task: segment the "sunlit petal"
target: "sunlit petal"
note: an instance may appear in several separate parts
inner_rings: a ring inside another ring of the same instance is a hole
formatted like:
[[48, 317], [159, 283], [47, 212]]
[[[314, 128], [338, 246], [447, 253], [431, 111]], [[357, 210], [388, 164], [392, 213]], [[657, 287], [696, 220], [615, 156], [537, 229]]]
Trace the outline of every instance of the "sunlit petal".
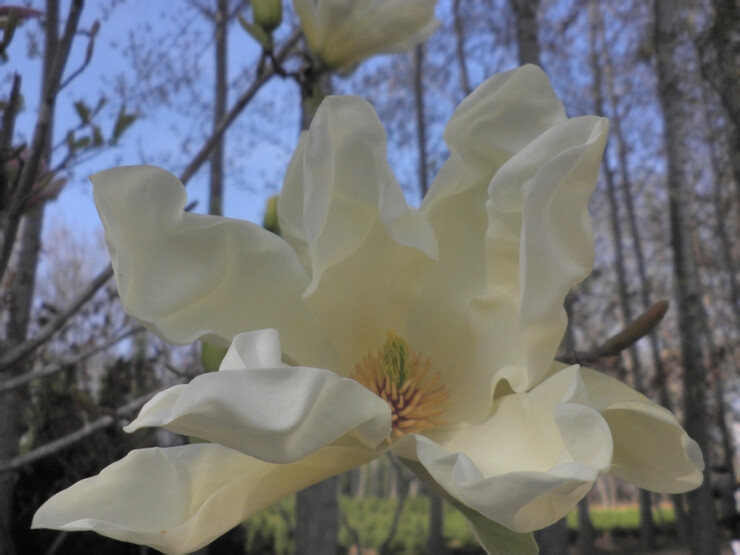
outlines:
[[[322, 104], [294, 160], [278, 208], [281, 224], [291, 216], [295, 217], [285, 227], [305, 245], [311, 262], [311, 282], [304, 295], [304, 304], [318, 320], [340, 357], [344, 373], [349, 373], [360, 357], [383, 341], [387, 330], [402, 330], [406, 323], [408, 308], [418, 295], [425, 271], [432, 265], [437, 253], [435, 235], [422, 217], [408, 206], [387, 161], [385, 133], [372, 107], [365, 101], [355, 97], [329, 97]], [[297, 205], [302, 205], [301, 217], [297, 218]]]
[[310, 280], [291, 248], [277, 236], [249, 222], [219, 217], [191, 214], [183, 211], [186, 201], [184, 189], [176, 177], [161, 169], [147, 166], [131, 166], [104, 171], [92, 176], [96, 203], [106, 231], [106, 238], [116, 276], [120, 296], [126, 310], [151, 330], [170, 342], [184, 344], [192, 342], [204, 335], [217, 336], [224, 345], [238, 333], [252, 329], [273, 327], [280, 329], [284, 349], [290, 356], [304, 364], [332, 368], [332, 353], [325, 338], [317, 333], [317, 326], [300, 302], [300, 297]]
[[470, 319], [470, 302], [474, 296], [483, 292], [486, 285], [485, 237], [488, 224], [487, 204], [490, 179], [502, 165], [546, 130], [566, 119], [564, 107], [555, 94], [545, 73], [537, 66], [530, 65], [496, 75], [484, 82], [455, 110], [445, 130], [445, 140], [450, 150], [450, 157], [440, 170], [421, 206], [421, 210], [434, 230], [439, 244], [439, 264], [426, 275], [422, 296], [410, 312], [409, 340], [432, 359], [435, 369], [449, 376], [456, 383], [464, 382], [469, 386], [461, 397], [465, 399], [459, 418], [476, 422], [485, 417], [490, 409], [492, 374], [497, 368], [495, 357], [473, 368], [470, 356], [473, 338]]
[[50, 498], [38, 511], [34, 518], [32, 528], [50, 528], [67, 531], [92, 530], [114, 539], [147, 545], [164, 552], [179, 553], [190, 552], [200, 548], [260, 510], [288, 495], [323, 479], [363, 464], [375, 456], [368, 451], [336, 446], [326, 448], [296, 463], [284, 465], [262, 462], [225, 447], [213, 444], [196, 444], [164, 449], [156, 448], [132, 451], [127, 457], [107, 467], [97, 476], [83, 480]]
[[593, 261], [593, 238], [587, 208], [588, 199], [594, 188], [606, 137], [607, 123], [603, 118], [587, 116], [568, 120], [549, 129], [504, 164], [491, 181], [487, 206], [489, 223], [486, 239], [488, 289], [473, 306], [476, 335], [472, 367], [484, 369], [488, 361], [495, 360], [497, 369], [505, 369], [496, 378], [506, 378], [516, 391], [523, 391], [536, 385], [547, 372], [562, 338], [567, 322], [563, 304], [567, 292], [590, 272]]
[[[340, 377], [325, 369], [281, 366], [269, 368], [245, 368], [208, 373], [198, 376], [188, 384], [175, 386], [158, 394], [143, 407], [139, 415], [125, 430], [131, 432], [144, 427], [160, 426], [180, 434], [197, 437], [229, 447], [268, 462], [286, 463], [296, 461], [328, 445], [350, 432], [372, 450], [391, 435], [391, 416], [388, 404], [354, 380]], [[252, 352], [245, 350], [241, 355], [251, 364]], [[243, 343], [241, 347], [251, 347], [251, 341]], [[265, 332], [253, 332], [251, 337]], [[271, 351], [279, 352], [279, 345]]]
[[310, 48], [327, 66], [340, 69], [353, 65], [372, 55], [406, 50], [426, 40], [439, 27], [439, 21], [434, 18], [436, 0], [294, 0], [294, 6]]
[[698, 487], [702, 483], [703, 458], [700, 448], [684, 431], [673, 414], [620, 382], [593, 370], [585, 369], [581, 371], [591, 407], [601, 412], [609, 426], [614, 443], [614, 455], [610, 473], [645, 489], [665, 493], [681, 493]]

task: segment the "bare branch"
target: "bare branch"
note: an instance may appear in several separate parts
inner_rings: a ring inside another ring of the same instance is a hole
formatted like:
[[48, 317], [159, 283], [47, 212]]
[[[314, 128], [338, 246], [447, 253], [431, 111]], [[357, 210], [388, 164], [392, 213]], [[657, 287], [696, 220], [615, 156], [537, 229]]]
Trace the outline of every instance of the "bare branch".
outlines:
[[0, 372], [4, 372], [27, 356], [47, 341], [88, 301], [92, 298], [95, 294], [108, 280], [114, 274], [110, 263], [65, 309], [61, 311], [35, 334], [32, 338], [22, 343], [0, 358]]
[[114, 415], [106, 415], [85, 426], [78, 430], [15, 458], [0, 462], [0, 473], [10, 472], [49, 456], [53, 455], [93, 434], [98, 431], [111, 426], [116, 423], [119, 419], [127, 416], [139, 409], [150, 399], [165, 388], [161, 388], [133, 400], [116, 410]]
[[82, 64], [65, 79], [58, 88], [58, 92], [65, 88], [70, 83], [85, 70], [91, 61], [93, 56], [95, 40], [97, 36], [100, 26], [99, 21], [96, 20], [93, 24], [89, 32], [87, 32], [89, 37], [85, 57]]
[[13, 190], [9, 183], [8, 173], [5, 164], [10, 158], [9, 154], [11, 150], [13, 136], [16, 118], [20, 109], [21, 101], [20, 89], [21, 85], [21, 77], [18, 73], [14, 74], [10, 94], [7, 103], [2, 115], [2, 129], [0, 129], [0, 163], [4, 167], [0, 167], [0, 210], [4, 210], [9, 202], [10, 191]]
[[408, 495], [409, 479], [404, 475], [402, 466], [398, 462], [393, 454], [388, 453], [388, 457], [395, 472], [400, 485], [400, 498], [392, 519], [391, 527], [386, 537], [380, 547], [379, 551], [381, 555], [386, 555], [391, 552], [390, 547], [397, 530], [398, 524]]
[[[218, 124], [211, 135], [181, 174], [180, 179], [184, 184], [196, 173], [203, 163], [207, 161], [213, 149], [223, 134], [253, 98], [263, 85], [267, 83], [276, 73], [273, 66], [258, 75], [250, 87], [246, 90], [235, 104]], [[276, 56], [277, 61], [282, 61], [289, 55], [301, 36], [300, 30], [296, 29], [284, 44]]]
[[567, 364], [590, 364], [602, 358], [616, 356], [621, 352], [630, 347], [643, 337], [651, 333], [664, 317], [668, 309], [669, 303], [664, 300], [654, 304], [619, 332], [591, 351], [575, 351], [556, 357], [557, 361]]
[[60, 41], [45, 83], [42, 103], [39, 109], [39, 114], [35, 127], [29, 154], [22, 169], [17, 188], [14, 193], [8, 212], [5, 218], [2, 242], [2, 249], [0, 253], [0, 279], [4, 276], [16, 238], [24, 204], [32, 190], [42, 156], [47, 146], [47, 137], [52, 121], [54, 104], [62, 73], [65, 66], [78, 25], [84, 2], [83, 0], [73, 0], [62, 37]]
[[348, 530], [353, 539], [353, 543], [357, 546], [357, 553], [362, 553], [363, 551], [360, 537], [357, 529], [351, 526], [344, 512], [340, 510], [339, 512], [339, 516], [343, 526]]
[[[101, 272], [85, 290], [52, 320], [48, 323], [33, 337], [0, 358], [0, 372], [6, 371], [10, 367], [17, 363], [51, 338], [110, 278], [114, 274], [111, 265]], [[212, 149], [223, 134], [233, 122], [241, 111], [246, 107], [258, 91], [274, 74], [274, 70], [269, 70], [260, 75], [226, 115], [206, 142], [180, 176], [181, 183], [186, 184], [208, 158]], [[300, 31], [296, 29], [287, 40], [277, 55], [278, 60], [283, 60], [289, 55], [301, 36]]]
[[27, 384], [34, 380], [53, 375], [63, 370], [67, 367], [78, 363], [91, 357], [98, 353], [108, 349], [110, 347], [127, 338], [145, 331], [143, 327], [137, 326], [136, 328], [130, 329], [99, 345], [94, 346], [81, 352], [74, 356], [48, 365], [34, 372], [26, 373], [10, 379], [4, 380], [0, 382], [0, 394], [4, 391], [17, 388]]

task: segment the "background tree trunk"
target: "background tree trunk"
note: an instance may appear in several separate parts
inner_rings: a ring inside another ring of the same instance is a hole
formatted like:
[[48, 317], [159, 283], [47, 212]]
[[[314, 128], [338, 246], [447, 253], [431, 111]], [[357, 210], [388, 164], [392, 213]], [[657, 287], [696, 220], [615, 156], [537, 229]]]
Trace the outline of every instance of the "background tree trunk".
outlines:
[[[615, 256], [614, 267], [617, 277], [619, 304], [621, 311], [623, 326], [633, 320], [623, 245], [623, 235], [614, 173], [605, 157], [602, 166], [610, 210], [609, 212]], [[605, 39], [600, 32], [603, 27], [600, 23], [601, 14], [595, 0], [589, 0], [589, 13], [590, 25], [589, 36], [591, 67], [593, 78], [594, 111], [598, 115], [605, 115], [605, 104], [602, 91], [604, 86], [602, 70], [602, 61], [597, 42], [604, 45]], [[650, 493], [641, 489], [639, 493], [640, 507], [640, 546], [642, 550], [651, 551], [655, 543], [655, 527], [653, 519]], [[634, 388], [647, 395], [640, 357], [636, 346], [632, 345], [628, 351]]]
[[[227, 39], [229, 14], [228, 5], [228, 0], [217, 0], [215, 15], [215, 71], [214, 96], [213, 129], [216, 129], [226, 112], [228, 93], [228, 56]], [[224, 134], [222, 134], [214, 147], [210, 162], [209, 214], [216, 215], [223, 215], [224, 150]]]
[[[8, 274], [3, 288], [8, 300], [4, 337], [6, 351], [24, 342], [27, 336], [31, 312], [43, 228], [44, 208], [43, 203], [23, 217], [19, 239], [15, 246], [17, 255]], [[0, 393], [0, 460], [8, 460], [17, 455], [22, 428], [22, 413], [26, 396], [26, 388], [19, 388]], [[50, 109], [49, 120], [44, 139], [45, 145], [51, 145], [53, 134], [54, 110], [56, 92], [49, 95], [49, 81], [59, 42], [59, 8], [57, 0], [47, 0], [45, 17], [43, 70], [40, 95], [42, 103], [46, 100]], [[16, 553], [11, 531], [13, 499], [17, 475], [16, 471], [0, 474], [0, 555], [12, 555]], [[20, 374], [28, 368], [24, 360], [10, 372], [11, 376]], [[49, 168], [50, 150], [47, 146], [41, 155]]]
[[[295, 537], [296, 555], [335, 555], [337, 548], [337, 539], [339, 516], [338, 491], [339, 485], [339, 476], [335, 476], [296, 493], [296, 533]], [[327, 76], [307, 87], [302, 87], [302, 113], [301, 124], [303, 131], [308, 129], [323, 96], [331, 92], [331, 82]]]
[[[706, 372], [700, 340], [702, 332], [700, 328], [703, 309], [693, 257], [688, 209], [688, 193], [692, 180], [686, 169], [686, 164], [692, 160], [694, 153], [689, 140], [693, 123], [691, 117], [691, 95], [686, 93], [694, 81], [686, 75], [686, 57], [689, 46], [685, 9], [668, 0], [656, 0], [654, 16], [658, 95], [664, 121], [664, 138], [667, 162], [667, 186], [669, 197], [670, 236], [673, 258], [673, 270], [682, 365], [684, 372], [684, 417], [686, 431], [699, 445], [709, 464], [709, 449], [708, 422], [706, 406]], [[719, 553], [717, 527], [710, 482], [709, 467], [707, 463], [704, 474], [704, 482], [699, 488], [687, 494], [689, 505], [688, 526], [692, 553], [708, 555]]]

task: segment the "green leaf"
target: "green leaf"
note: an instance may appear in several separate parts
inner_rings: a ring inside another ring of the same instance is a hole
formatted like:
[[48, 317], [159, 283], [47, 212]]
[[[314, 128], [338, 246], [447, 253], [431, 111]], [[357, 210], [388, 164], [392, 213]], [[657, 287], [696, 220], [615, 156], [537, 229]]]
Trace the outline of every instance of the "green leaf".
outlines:
[[119, 112], [114, 128], [111, 142], [116, 143], [127, 129], [135, 122], [138, 116], [135, 114], [126, 113], [125, 106], [124, 104]]
[[221, 363], [228, 349], [227, 348], [218, 346], [201, 340], [201, 359], [204, 369], [209, 372], [218, 371]]
[[240, 15], [238, 17], [240, 24], [245, 31], [251, 36], [265, 49], [270, 49], [273, 45], [273, 40], [271, 35], [258, 25], [250, 22]]
[[101, 97], [96, 104], [92, 111], [93, 116], [98, 114], [106, 104], [107, 102], [107, 98], [105, 97]]
[[105, 142], [102, 132], [99, 126], [96, 125], [92, 127], [93, 138], [92, 142], [93, 146], [102, 146]]
[[89, 107], [82, 101], [78, 101], [74, 103], [74, 107], [83, 124], [87, 124], [90, 122], [90, 118], [91, 112]]
[[73, 150], [83, 149], [88, 147], [91, 144], [92, 140], [90, 137], [86, 136], [73, 141], [72, 146]]

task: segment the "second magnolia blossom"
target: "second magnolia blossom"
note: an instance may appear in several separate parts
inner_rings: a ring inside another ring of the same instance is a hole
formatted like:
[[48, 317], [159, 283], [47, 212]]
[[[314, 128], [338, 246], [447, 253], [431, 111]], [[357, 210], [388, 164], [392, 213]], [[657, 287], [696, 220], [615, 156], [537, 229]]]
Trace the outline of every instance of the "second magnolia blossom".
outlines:
[[321, 62], [332, 69], [346, 69], [373, 55], [394, 52], [402, 52], [426, 41], [439, 26], [439, 21], [433, 16], [437, 0], [294, 0], [295, 10], [300, 19], [302, 29], [308, 45]]
[[329, 97], [322, 105], [289, 166], [278, 210], [284, 240], [248, 222], [186, 213], [184, 188], [170, 173], [151, 167], [118, 168], [94, 176], [95, 192], [123, 303], [129, 313], [166, 340], [185, 344], [201, 337], [231, 345], [220, 370], [167, 390], [149, 402], [128, 429], [157, 425], [210, 442], [172, 448], [141, 450], [52, 498], [38, 512], [33, 525], [68, 530], [92, 529], [109, 536], [172, 551], [196, 550], [260, 509], [297, 490], [391, 451], [431, 487], [445, 495], [468, 519], [489, 552], [536, 552], [530, 532], [562, 518], [588, 491], [599, 474], [610, 473], [650, 490], [673, 493], [690, 490], [702, 482], [702, 454], [670, 413], [619, 382], [594, 371], [553, 363], [567, 321], [562, 302], [570, 288], [589, 273], [593, 259], [593, 240], [586, 205], [595, 184], [607, 129], [606, 120], [591, 116], [568, 119], [542, 70], [528, 66], [487, 79], [454, 113], [444, 135], [451, 153], [418, 211], [408, 206], [388, 165], [384, 132], [370, 104], [354, 97]]

